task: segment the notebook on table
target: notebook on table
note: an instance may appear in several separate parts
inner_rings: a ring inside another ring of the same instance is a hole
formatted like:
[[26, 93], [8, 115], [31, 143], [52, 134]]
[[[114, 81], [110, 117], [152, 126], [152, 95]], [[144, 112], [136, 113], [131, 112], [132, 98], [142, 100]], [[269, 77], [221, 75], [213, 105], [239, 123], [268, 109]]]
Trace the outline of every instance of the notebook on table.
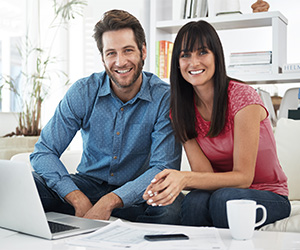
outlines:
[[108, 225], [109, 222], [97, 221], [64, 214], [57, 213], [53, 212], [45, 213], [31, 172], [30, 167], [27, 163], [7, 160], [0, 160], [0, 199], [1, 203], [0, 208], [0, 227], [7, 229], [48, 239], [55, 239], [91, 232], [104, 226]]

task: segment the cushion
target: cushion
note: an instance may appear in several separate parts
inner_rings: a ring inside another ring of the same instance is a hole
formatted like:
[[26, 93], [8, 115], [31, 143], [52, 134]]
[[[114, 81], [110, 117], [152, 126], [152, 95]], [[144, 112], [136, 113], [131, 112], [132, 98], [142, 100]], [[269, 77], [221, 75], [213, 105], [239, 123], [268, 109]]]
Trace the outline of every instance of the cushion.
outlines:
[[300, 121], [284, 118], [280, 118], [277, 123], [275, 131], [275, 137], [277, 149], [278, 157], [281, 165], [288, 179], [289, 197], [291, 204], [291, 212], [290, 216], [286, 218], [265, 226], [259, 230], [267, 231], [275, 231], [296, 232], [300, 232], [300, 152], [299, 148], [300, 142]]
[[299, 148], [300, 144], [300, 120], [295, 120], [284, 118], [280, 118], [277, 123], [275, 131], [275, 137], [277, 149], [278, 157], [281, 165], [284, 171], [288, 178], [289, 198], [291, 200], [300, 200], [300, 152]]

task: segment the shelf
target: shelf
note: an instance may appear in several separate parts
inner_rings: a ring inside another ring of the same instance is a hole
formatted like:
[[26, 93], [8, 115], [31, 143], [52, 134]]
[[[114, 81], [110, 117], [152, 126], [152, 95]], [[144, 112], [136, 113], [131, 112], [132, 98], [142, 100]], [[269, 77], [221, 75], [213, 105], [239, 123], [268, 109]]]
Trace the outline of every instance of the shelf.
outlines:
[[[152, 0], [150, 6], [150, 40], [149, 47], [151, 52], [147, 54], [150, 56], [150, 71], [155, 72], [156, 58], [155, 59], [156, 49], [155, 47], [156, 41], [163, 40], [173, 41], [180, 28], [187, 23], [193, 21], [203, 20], [209, 23], [217, 30], [229, 30], [255, 28], [266, 27], [270, 27], [272, 30], [272, 71], [275, 74], [267, 74], [239, 75], [234, 77], [250, 84], [268, 84], [291, 83], [300, 83], [300, 74], [296, 73], [286, 74], [282, 74], [278, 73], [278, 69], [282, 68], [287, 62], [287, 58], [286, 54], [287, 50], [287, 27], [288, 21], [286, 17], [279, 11], [239, 14], [226, 14], [218, 16], [188, 19], [182, 19], [172, 20], [172, 12], [166, 10], [172, 10], [173, 6], [175, 0], [166, 0], [162, 1], [156, 0]], [[246, 47], [244, 51], [248, 51]]]
[[271, 84], [290, 83], [300, 83], [300, 73], [288, 73], [284, 74], [256, 74], [244, 76], [240, 75], [240, 76], [231, 76], [237, 79], [239, 79], [249, 84]]
[[211, 24], [217, 30], [237, 29], [246, 28], [252, 28], [261, 27], [272, 26], [273, 18], [278, 18], [283, 21], [287, 26], [288, 20], [278, 11], [273, 12], [266, 12], [246, 14], [230, 14], [213, 17], [198, 18], [192, 19], [171, 20], [161, 21], [156, 21], [156, 28], [168, 33], [177, 33], [182, 26], [187, 23], [191, 21], [205, 20]]
[[[300, 85], [300, 73], [289, 73], [287, 74], [263, 74], [243, 75], [239, 75], [233, 76], [235, 75], [230, 75], [230, 77], [240, 80], [248, 84], [275, 84], [294, 83], [299, 83]], [[161, 79], [168, 83], [169, 83], [169, 79]]]

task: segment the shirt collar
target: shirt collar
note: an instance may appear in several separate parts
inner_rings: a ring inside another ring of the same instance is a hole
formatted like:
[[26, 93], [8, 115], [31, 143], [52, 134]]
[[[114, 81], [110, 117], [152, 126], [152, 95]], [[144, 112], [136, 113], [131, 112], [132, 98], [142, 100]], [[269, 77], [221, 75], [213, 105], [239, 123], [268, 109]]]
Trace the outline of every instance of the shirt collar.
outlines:
[[149, 76], [147, 76], [143, 71], [142, 74], [143, 79], [141, 88], [136, 97], [150, 102], [152, 101], [152, 98], [150, 90], [150, 80]]
[[[102, 79], [103, 80], [101, 90], [99, 93], [99, 96], [105, 96], [111, 94], [110, 81], [108, 76], [104, 71], [104, 75]], [[100, 84], [101, 86], [101, 83]]]
[[[152, 97], [150, 91], [150, 79], [143, 71], [142, 74], [142, 83], [140, 91], [137, 94], [133, 99], [128, 102], [134, 102], [137, 98], [151, 102], [152, 101]], [[107, 74], [105, 72], [105, 75], [103, 79], [103, 83], [102, 86], [101, 91], [99, 94], [99, 96], [105, 96], [111, 94], [112, 96], [116, 96], [115, 95], [110, 86], [110, 80]]]

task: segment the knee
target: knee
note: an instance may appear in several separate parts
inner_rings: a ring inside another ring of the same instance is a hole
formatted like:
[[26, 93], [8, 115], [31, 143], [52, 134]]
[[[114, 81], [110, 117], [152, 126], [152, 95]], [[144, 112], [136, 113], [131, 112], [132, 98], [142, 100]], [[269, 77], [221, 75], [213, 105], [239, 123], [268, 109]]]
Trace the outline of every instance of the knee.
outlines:
[[182, 202], [182, 207], [187, 209], [191, 207], [194, 207], [195, 201], [195, 196], [196, 196], [194, 192], [195, 191], [190, 191], [184, 198], [184, 200]]
[[176, 199], [172, 204], [165, 207], [163, 208], [165, 209], [164, 213], [165, 215], [163, 219], [165, 221], [162, 223], [171, 224], [175, 224], [177, 225], [181, 223], [181, 207], [184, 196], [181, 192]]
[[237, 194], [239, 193], [239, 189], [235, 188], [222, 188], [215, 191], [214, 191], [211, 198], [216, 201], [219, 200], [223, 203], [229, 200], [234, 199], [238, 197]]
[[210, 226], [211, 222], [208, 215], [208, 203], [210, 196], [210, 192], [205, 191], [201, 190], [193, 190], [185, 197], [182, 203], [181, 220], [183, 225], [198, 226]]
[[199, 197], [198, 193], [195, 189], [194, 191], [191, 191], [187, 194], [182, 202], [181, 215], [181, 221], [183, 225], [191, 225], [195, 220], [194, 215], [196, 210], [198, 215], [199, 211], [198, 204]]
[[47, 186], [44, 179], [38, 174], [36, 172], [32, 172], [33, 177], [38, 191], [39, 193], [42, 192], [43, 189]]
[[212, 220], [212, 222], [215, 227], [222, 228], [228, 228], [227, 216], [226, 203], [229, 200], [233, 199], [232, 195], [236, 190], [237, 189], [229, 188], [221, 188], [223, 189], [216, 190], [211, 196], [209, 203], [210, 216]]
[[146, 209], [145, 214], [138, 216], [137, 221], [140, 222], [153, 223], [164, 224], [168, 224], [179, 225], [181, 222], [180, 214], [182, 199], [183, 201], [184, 195], [180, 193], [173, 203], [169, 205], [165, 206], [157, 206], [153, 207], [148, 205]]
[[35, 181], [35, 182], [39, 181], [37, 182], [42, 182], [43, 180], [43, 178], [38, 174], [34, 171], [33, 170], [32, 174]]

